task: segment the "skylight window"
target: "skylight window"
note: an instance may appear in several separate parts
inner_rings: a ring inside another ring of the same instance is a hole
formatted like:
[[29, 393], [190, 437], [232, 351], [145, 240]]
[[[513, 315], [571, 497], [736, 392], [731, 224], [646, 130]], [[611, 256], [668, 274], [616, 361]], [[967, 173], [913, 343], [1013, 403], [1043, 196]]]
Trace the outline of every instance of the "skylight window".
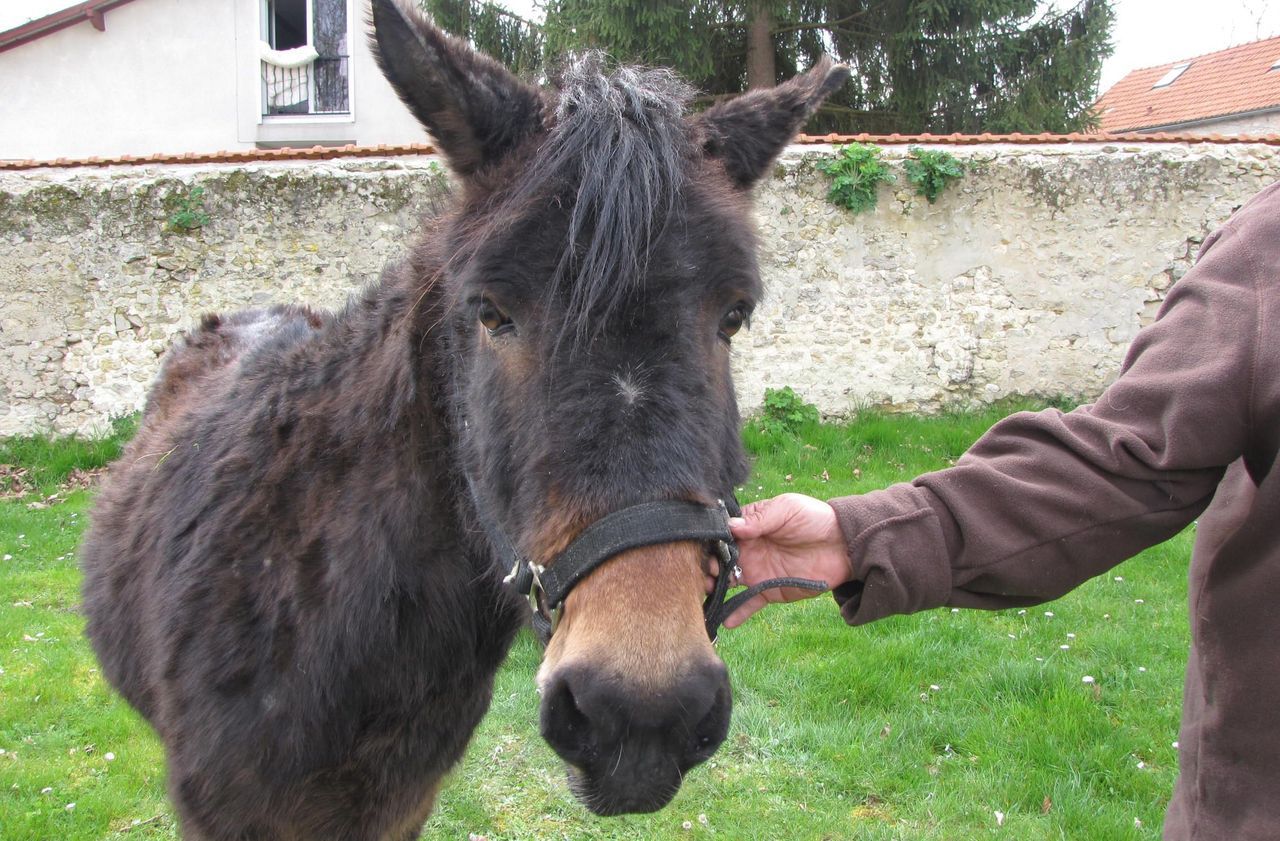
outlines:
[[1191, 65], [1191, 62], [1186, 62], [1173, 67], [1158, 81], [1153, 85], [1153, 89], [1171, 86]]

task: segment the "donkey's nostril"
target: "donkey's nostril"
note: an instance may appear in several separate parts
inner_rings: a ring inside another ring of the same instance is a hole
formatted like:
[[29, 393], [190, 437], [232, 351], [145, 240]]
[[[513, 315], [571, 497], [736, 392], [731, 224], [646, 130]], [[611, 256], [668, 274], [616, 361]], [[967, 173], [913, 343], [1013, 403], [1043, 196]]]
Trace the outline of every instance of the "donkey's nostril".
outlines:
[[727, 676], [722, 676], [710, 708], [698, 723], [693, 732], [694, 739], [690, 757], [690, 765], [704, 761], [714, 753], [726, 738], [731, 714], [732, 702], [730, 689]]
[[571, 686], [570, 675], [555, 680], [549, 692], [544, 693], [542, 702], [541, 719], [543, 735], [550, 745], [568, 762], [579, 765], [589, 760], [594, 752], [595, 735], [592, 731], [588, 717], [581, 709]]

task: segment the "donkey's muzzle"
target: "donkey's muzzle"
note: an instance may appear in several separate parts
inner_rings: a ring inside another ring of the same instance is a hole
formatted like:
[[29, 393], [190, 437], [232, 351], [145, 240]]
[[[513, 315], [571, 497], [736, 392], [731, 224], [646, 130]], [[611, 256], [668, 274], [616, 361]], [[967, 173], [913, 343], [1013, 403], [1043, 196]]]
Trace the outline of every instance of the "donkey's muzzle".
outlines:
[[596, 669], [580, 666], [562, 670], [544, 690], [540, 724], [544, 738], [571, 767], [570, 782], [575, 793], [585, 806], [598, 815], [653, 812], [663, 807], [674, 797], [687, 770], [711, 757], [726, 737], [732, 706], [731, 691], [724, 663], [714, 660], [688, 669], [679, 681], [662, 688], [641, 685], [622, 677], [601, 675]]

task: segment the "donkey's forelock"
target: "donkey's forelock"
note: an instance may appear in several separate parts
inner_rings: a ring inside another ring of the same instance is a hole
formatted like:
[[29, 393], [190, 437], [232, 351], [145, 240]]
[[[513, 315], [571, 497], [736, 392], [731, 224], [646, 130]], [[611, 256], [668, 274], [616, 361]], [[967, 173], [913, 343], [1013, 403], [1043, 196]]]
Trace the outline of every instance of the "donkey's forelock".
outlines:
[[552, 194], [571, 204], [568, 232], [547, 292], [568, 302], [562, 337], [582, 341], [607, 319], [610, 312], [646, 274], [651, 246], [677, 211], [693, 146], [689, 126], [682, 117], [693, 90], [669, 71], [625, 66], [608, 72], [601, 54], [592, 52], [569, 59], [556, 78], [557, 100], [553, 125], [510, 200], [521, 207]]

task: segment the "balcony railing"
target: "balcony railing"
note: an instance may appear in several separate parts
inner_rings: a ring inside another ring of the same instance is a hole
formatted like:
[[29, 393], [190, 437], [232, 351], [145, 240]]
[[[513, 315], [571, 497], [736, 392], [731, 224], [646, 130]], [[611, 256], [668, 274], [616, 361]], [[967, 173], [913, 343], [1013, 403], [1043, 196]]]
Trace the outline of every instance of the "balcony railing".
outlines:
[[279, 66], [262, 60], [263, 116], [310, 114], [345, 114], [350, 112], [348, 56], [319, 57], [306, 64], [293, 67]]

